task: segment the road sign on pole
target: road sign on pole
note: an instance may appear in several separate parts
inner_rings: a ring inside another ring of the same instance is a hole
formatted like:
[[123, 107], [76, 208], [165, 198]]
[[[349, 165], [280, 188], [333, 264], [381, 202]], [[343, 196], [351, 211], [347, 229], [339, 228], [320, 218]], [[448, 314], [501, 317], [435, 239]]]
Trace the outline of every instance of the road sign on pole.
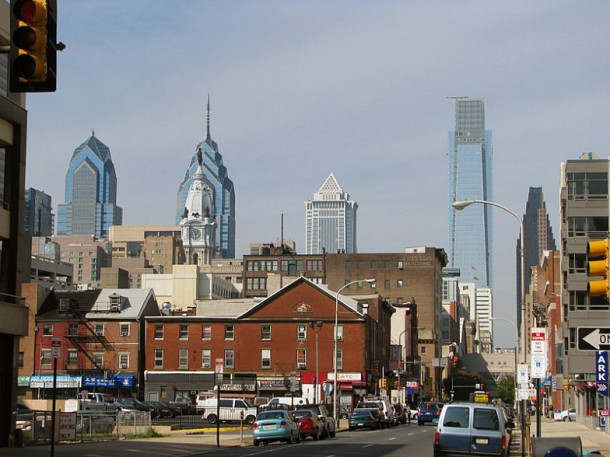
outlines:
[[60, 358], [61, 354], [61, 339], [59, 338], [53, 338], [51, 342], [52, 356], [52, 358], [56, 359]]
[[596, 389], [598, 393], [605, 396], [609, 396], [608, 387], [608, 351], [596, 351]]
[[610, 328], [590, 327], [577, 327], [577, 332], [578, 350], [610, 350]]

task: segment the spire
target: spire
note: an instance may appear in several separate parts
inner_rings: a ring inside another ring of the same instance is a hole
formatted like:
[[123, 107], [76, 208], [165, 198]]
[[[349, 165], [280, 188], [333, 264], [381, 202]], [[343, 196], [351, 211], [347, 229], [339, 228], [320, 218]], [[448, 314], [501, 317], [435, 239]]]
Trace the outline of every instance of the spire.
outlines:
[[207, 129], [207, 134], [206, 139], [211, 139], [210, 130], [210, 96], [208, 92], [207, 109], [206, 121]]

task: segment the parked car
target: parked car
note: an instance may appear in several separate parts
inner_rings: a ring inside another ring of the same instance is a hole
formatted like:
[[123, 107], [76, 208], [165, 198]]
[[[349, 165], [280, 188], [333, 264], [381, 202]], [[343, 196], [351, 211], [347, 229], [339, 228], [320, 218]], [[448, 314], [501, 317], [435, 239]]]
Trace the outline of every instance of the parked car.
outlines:
[[123, 406], [120, 408], [123, 410], [139, 411], [152, 412], [154, 411], [154, 407], [146, 404], [134, 398], [128, 397], [124, 397], [119, 399], [118, 403]]
[[511, 434], [509, 430], [515, 424], [506, 423], [500, 407], [492, 404], [476, 403], [458, 403], [446, 404], [441, 413], [434, 441], [434, 457], [440, 457], [464, 454], [471, 454], [500, 457], [508, 457], [510, 448], [510, 440]]
[[299, 405], [295, 408], [298, 410], [310, 410], [317, 414], [318, 418], [324, 425], [324, 431], [321, 437], [325, 438], [328, 437], [334, 438], [336, 434], [336, 425], [335, 420], [328, 412], [325, 405], [319, 404], [309, 404], [307, 405]]
[[116, 426], [115, 418], [113, 415], [97, 412], [83, 411], [77, 415], [76, 431], [77, 433], [92, 434], [111, 434]]
[[398, 403], [393, 405], [392, 405], [394, 409], [395, 420], [397, 424], [398, 423], [406, 424], [408, 420], [407, 414], [407, 410], [404, 405]]
[[214, 397], [197, 401], [197, 409], [202, 411], [202, 419], [206, 420], [213, 425], [219, 421], [239, 421], [243, 419], [245, 423], [250, 424], [254, 422], [257, 415], [257, 408], [244, 399], [224, 398], [218, 399]]
[[300, 435], [297, 422], [290, 412], [282, 410], [272, 410], [259, 413], [252, 427], [254, 445], [259, 447], [260, 443], [266, 444], [277, 441], [284, 441], [288, 444], [295, 442], [300, 443]]
[[166, 404], [158, 401], [145, 401], [144, 404], [149, 406], [152, 410], [151, 411], [151, 418], [155, 418], [174, 417], [174, 413], [172, 409]]
[[571, 408], [571, 409], [564, 410], [560, 412], [560, 417], [562, 421], [571, 421], [576, 420], [576, 413], [575, 408]]
[[296, 410], [291, 412], [294, 418], [298, 421], [298, 425], [301, 439], [304, 440], [310, 435], [315, 440], [319, 440], [323, 432], [323, 428], [324, 426], [312, 410]]
[[283, 405], [287, 406], [292, 409], [293, 409], [300, 405], [305, 405], [309, 403], [307, 399], [303, 397], [275, 397], [270, 399], [266, 404], [261, 406], [261, 409], [283, 409], [278, 407], [279, 405]]
[[195, 406], [192, 401], [189, 397], [177, 397], [168, 403], [169, 407], [173, 409], [175, 414], [186, 415], [192, 414], [196, 414], [197, 411]]
[[423, 425], [427, 422], [430, 422], [434, 424], [438, 423], [439, 418], [441, 410], [440, 406], [435, 402], [421, 402], [418, 407], [418, 411], [417, 422], [419, 426]]
[[379, 408], [355, 408], [349, 420], [349, 430], [354, 430], [360, 428], [369, 428], [373, 430], [377, 429], [382, 425], [380, 420], [381, 416]]
[[382, 415], [382, 427], [387, 427], [395, 425], [394, 420], [394, 412], [391, 406], [387, 400], [377, 399], [373, 400], [368, 400], [361, 402], [357, 404], [356, 408], [373, 408], [377, 407], [381, 411]]

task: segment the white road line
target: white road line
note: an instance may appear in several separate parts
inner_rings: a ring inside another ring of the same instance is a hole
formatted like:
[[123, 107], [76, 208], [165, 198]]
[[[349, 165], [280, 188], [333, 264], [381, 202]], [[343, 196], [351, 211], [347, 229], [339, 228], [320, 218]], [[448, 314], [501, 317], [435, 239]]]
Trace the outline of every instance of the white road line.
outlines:
[[388, 438], [389, 441], [394, 440], [397, 438], [395, 437], [392, 437]]
[[369, 444], [362, 446], [362, 448], [366, 448], [372, 446], [373, 446], [372, 442], [371, 444]]

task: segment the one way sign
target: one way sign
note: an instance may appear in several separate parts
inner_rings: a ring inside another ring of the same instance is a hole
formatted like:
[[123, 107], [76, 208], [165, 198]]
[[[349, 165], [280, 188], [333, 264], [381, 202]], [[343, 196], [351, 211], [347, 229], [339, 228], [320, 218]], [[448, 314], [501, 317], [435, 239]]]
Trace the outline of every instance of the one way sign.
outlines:
[[578, 350], [610, 350], [610, 328], [588, 327], [578, 327], [577, 330]]

